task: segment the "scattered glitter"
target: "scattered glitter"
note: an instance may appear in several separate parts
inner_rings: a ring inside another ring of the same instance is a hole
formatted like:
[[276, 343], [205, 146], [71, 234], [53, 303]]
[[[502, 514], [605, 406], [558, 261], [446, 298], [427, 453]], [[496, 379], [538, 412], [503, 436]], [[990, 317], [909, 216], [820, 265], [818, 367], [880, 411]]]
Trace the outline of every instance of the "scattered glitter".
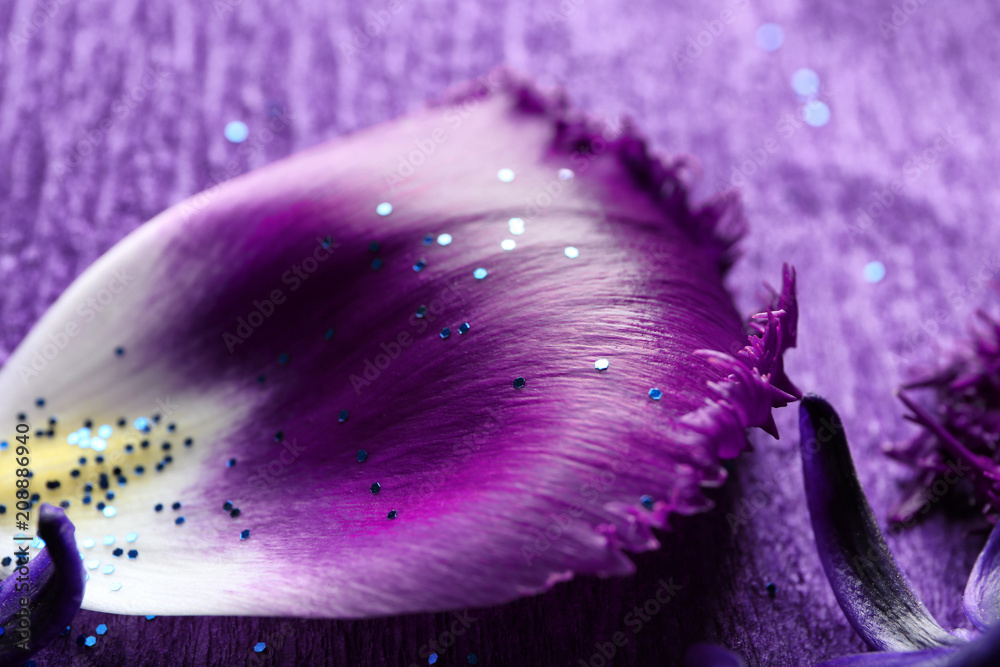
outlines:
[[423, 319], [426, 315], [427, 311], [427, 306], [422, 305], [417, 309], [415, 314], [417, 318]]
[[650, 398], [655, 401], [659, 401], [662, 397], [663, 393], [659, 388], [651, 388], [648, 393]]
[[138, 551], [134, 549], [130, 550], [129, 550], [127, 555], [129, 559], [136, 559], [138, 555]]
[[768, 595], [770, 598], [774, 598], [776, 595], [777, 589], [777, 585], [772, 582], [768, 582], [765, 587]]
[[481, 280], [485, 278], [488, 274], [487, 270], [481, 267], [474, 270], [473, 274], [476, 279]]
[[250, 534], [250, 530], [248, 529], [244, 529], [240, 534], [240, 538], [241, 540], [245, 540], [249, 538]]
[[436, 664], [438, 659], [438, 654], [436, 653], [432, 653], [428, 658], [428, 664]]
[[882, 262], [878, 261], [872, 261], [865, 265], [863, 272], [864, 278], [868, 283], [877, 283], [883, 280], [886, 274], [886, 268]]
[[149, 421], [146, 417], [138, 417], [133, 423], [134, 428], [141, 432], [147, 432], [150, 430]]
[[520, 389], [524, 387], [526, 383], [526, 379], [522, 377], [518, 377], [513, 380], [513, 385], [515, 389]]
[[112, 535], [108, 535], [103, 538], [103, 544], [109, 546], [115, 543], [115, 537]]
[[447, 246], [452, 243], [453, 237], [447, 233], [442, 233], [437, 238], [437, 243], [442, 246]]
[[377, 270], [381, 268], [383, 264], [383, 260], [380, 258], [374, 258], [371, 263], [371, 267], [373, 270]]
[[122, 584], [118, 582], [110, 584], [110, 590], [116, 592], [122, 589]]
[[377, 241], [374, 241], [369, 244], [369, 248], [370, 252], [375, 253], [379, 251], [380, 245]]
[[387, 202], [381, 202], [376, 208], [376, 213], [381, 216], [388, 216], [392, 212], [393, 208], [392, 204]]
[[516, 242], [512, 239], [505, 239], [500, 244], [502, 249], [508, 251], [513, 250], [516, 246]]
[[107, 628], [106, 624], [100, 624], [96, 627], [95, 631], [97, 635], [103, 635], [107, 632]]
[[595, 369], [599, 371], [603, 371], [608, 369], [610, 364], [608, 360], [604, 358], [598, 359], [595, 363]]
[[112, 435], [113, 431], [112, 427], [106, 424], [99, 427], [97, 433], [100, 438], [108, 439]]
[[346, 409], [342, 409], [338, 415], [338, 421], [341, 423], [347, 422], [349, 414]]
[[464, 334], [468, 332], [470, 328], [470, 324], [467, 322], [465, 322], [459, 326], [459, 332], [460, 334]]
[[565, 248], [564, 253], [567, 258], [574, 259], [579, 256], [579, 252], [577, 248], [571, 246]]
[[231, 517], [235, 519], [239, 517], [242, 511], [238, 508], [233, 508], [229, 513]]
[[263, 652], [266, 648], [266, 643], [264, 642], [258, 642], [254, 647], [254, 652], [259, 653]]
[[398, 514], [396, 510], [390, 510], [387, 515], [387, 519], [391, 519], [389, 520], [395, 519], [398, 515]]
[[113, 517], [118, 513], [115, 507], [108, 505], [102, 509], [104, 516], [109, 518]]
[[356, 458], [359, 463], [363, 463], [367, 459], [368, 455], [367, 451], [362, 449], [357, 452]]
[[178, 502], [173, 503], [172, 508], [172, 509], [177, 510], [181, 508], [182, 507], [182, 503], [178, 501]]
[[145, 617], [147, 621], [155, 619], [157, 617], [154, 615], [148, 615]]
[[161, 504], [157, 504], [154, 508], [155, 511], [158, 512], [162, 511], [163, 507], [163, 505]]
[[113, 573], [115, 569], [113, 565], [109, 564], [107, 564], [102, 568], [102, 572], [107, 575], [108, 575]]
[[277, 442], [282, 442], [284, 439], [284, 435], [283, 431], [280, 430], [275, 433], [274, 437], [274, 441]]
[[136, 541], [138, 536], [139, 535], [135, 532], [131, 532], [126, 535], [126, 540], [128, 543], [132, 543]]
[[765, 23], [758, 28], [756, 32], [756, 45], [764, 51], [771, 52], [775, 51], [782, 46], [784, 37], [783, 29], [775, 23]]
[[99, 560], [93, 559], [95, 560], [91, 560], [86, 563], [86, 567], [91, 570], [95, 569], [99, 566], [100, 562]]
[[446, 327], [441, 330], [440, 335], [441, 339], [446, 339], [450, 337], [451, 333], [450, 327]]
[[467, 660], [468, 664], [473, 665], [479, 664], [478, 663], [478, 656], [474, 653], [469, 653], [467, 656]]
[[282, 365], [288, 365], [290, 358], [290, 354], [286, 353], [279, 354], [278, 363]]
[[422, 271], [426, 266], [426, 260], [422, 259], [416, 262], [413, 266], [413, 270], [416, 272]]
[[371, 485], [370, 490], [372, 494], [378, 494], [380, 490], [380, 483], [376, 482]]
[[224, 511], [229, 512], [234, 506], [232, 502], [228, 500], [224, 502], [222, 507]]
[[525, 231], [525, 222], [523, 219], [514, 217], [516, 218], [509, 218], [508, 225], [510, 233], [514, 235], [522, 235]]
[[797, 94], [804, 98], [810, 98], [816, 95], [819, 91], [820, 83], [820, 79], [817, 73], [810, 69], [803, 68], [796, 71], [791, 78], [791, 85]]
[[825, 103], [818, 100], [812, 100], [805, 105], [802, 110], [803, 118], [808, 125], [815, 127], [821, 127], [827, 124], [831, 117], [831, 112], [829, 107]]
[[643, 495], [640, 497], [640, 501], [644, 508], [652, 510], [653, 506], [653, 498], [648, 495]]
[[91, 647], [95, 645], [97, 641], [96, 637], [92, 635], [85, 638], [84, 644], [89, 647]]
[[233, 458], [231, 458], [227, 460], [226, 465], [228, 467], [234, 467], [237, 463], [237, 459]]
[[95, 544], [95, 540], [91, 538], [88, 538], [83, 540], [81, 544], [85, 548], [92, 548]]
[[574, 176], [574, 172], [567, 168], [562, 168], [558, 170], [558, 175], [561, 180], [571, 180]]
[[502, 182], [508, 183], [513, 181], [516, 177], [512, 169], [507, 168], [503, 168], [497, 171], [497, 175], [498, 179]]
[[325, 340], [331, 340], [334, 336], [334, 329], [332, 328], [328, 328], [330, 329], [327, 329], [324, 335]]
[[185, 521], [185, 517], [181, 516], [182, 517], [177, 517], [175, 520], [175, 524], [180, 525], [184, 523]]
[[225, 127], [224, 133], [226, 138], [233, 143], [240, 143], [246, 140], [249, 135], [249, 129], [247, 125], [241, 121], [230, 121]]

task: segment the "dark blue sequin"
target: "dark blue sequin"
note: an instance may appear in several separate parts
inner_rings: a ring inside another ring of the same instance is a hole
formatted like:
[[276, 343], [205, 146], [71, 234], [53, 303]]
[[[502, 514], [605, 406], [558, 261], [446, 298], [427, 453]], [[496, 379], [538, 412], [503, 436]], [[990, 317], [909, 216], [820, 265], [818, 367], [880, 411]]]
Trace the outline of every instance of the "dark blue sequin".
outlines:
[[370, 490], [372, 494], [378, 494], [380, 490], [380, 483], [376, 482], [371, 485]]
[[368, 455], [367, 451], [362, 449], [358, 451], [356, 457], [359, 463], [363, 463], [367, 459]]
[[521, 377], [514, 378], [513, 385], [515, 389], [518, 389], [525, 387], [526, 382], [525, 378]]

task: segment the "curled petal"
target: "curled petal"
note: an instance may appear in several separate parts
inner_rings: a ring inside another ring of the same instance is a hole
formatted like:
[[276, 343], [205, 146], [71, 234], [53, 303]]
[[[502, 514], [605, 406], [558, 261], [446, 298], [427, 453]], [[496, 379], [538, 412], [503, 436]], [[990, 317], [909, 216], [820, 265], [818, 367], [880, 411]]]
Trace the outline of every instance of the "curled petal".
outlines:
[[[43, 431], [35, 476], [51, 485], [42, 497], [68, 501], [81, 538], [98, 540], [92, 558], [116, 570], [87, 591], [87, 609], [141, 614], [231, 614], [356, 617], [489, 605], [542, 591], [579, 573], [615, 576], [635, 568], [625, 553], [658, 547], [652, 528], [665, 526], [669, 513], [695, 513], [711, 506], [702, 489], [725, 478], [718, 458], [746, 447], [745, 427], [768, 424], [775, 398], [790, 399], [767, 380], [787, 342], [776, 310], [752, 352], [740, 355], [746, 335], [722, 280], [743, 218], [730, 198], [691, 206], [681, 163], [657, 160], [633, 129], [602, 128], [507, 74], [498, 73], [439, 107], [324, 145], [212, 189], [158, 216], [121, 242], [77, 280], [38, 324], [0, 372], [0, 415], [24, 414]], [[712, 349], [721, 366], [693, 353]], [[0, 493], [11, 487], [0, 471]]]
[[808, 395], [800, 404], [800, 442], [806, 491], [811, 519], [820, 559], [838, 602], [852, 626], [870, 647], [885, 651], [910, 651], [958, 644], [959, 640], [946, 632], [933, 618], [911, 589], [893, 560], [857, 477], [842, 422], [830, 404], [818, 396]]
[[978, 557], [968, 581], [964, 594], [964, 607], [966, 615], [981, 632], [992, 626], [1000, 626], [1000, 527], [994, 527], [985, 547]]
[[28, 558], [19, 558], [12, 563], [12, 570], [0, 585], [0, 626], [3, 630], [0, 640], [0, 665], [20, 664], [45, 647], [65, 629], [80, 608], [84, 595], [85, 575], [74, 538], [74, 527], [62, 510], [46, 503], [38, 508], [39, 518], [37, 536], [45, 542], [45, 547], [35, 556], [29, 548], [30, 541], [14, 542], [17, 553], [29, 553]]

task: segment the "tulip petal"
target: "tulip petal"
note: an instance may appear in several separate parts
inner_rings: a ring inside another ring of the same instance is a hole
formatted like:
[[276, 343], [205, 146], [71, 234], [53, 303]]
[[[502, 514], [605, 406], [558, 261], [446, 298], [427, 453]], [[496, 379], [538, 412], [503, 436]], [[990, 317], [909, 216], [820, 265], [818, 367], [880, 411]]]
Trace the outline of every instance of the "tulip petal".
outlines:
[[[37, 509], [39, 514], [37, 537], [45, 542], [45, 547], [36, 555], [28, 548], [29, 558], [14, 560], [12, 570], [0, 585], [0, 626], [3, 630], [0, 640], [0, 665], [20, 664], [45, 647], [65, 629], [79, 610], [84, 596], [85, 578], [84, 567], [78, 554], [74, 536], [74, 527], [62, 510], [44, 503]], [[14, 542], [19, 553], [24, 553], [19, 545], [29, 546], [30, 542]], [[27, 609], [27, 616], [22, 615], [22, 609]]]
[[872, 648], [887, 651], [910, 651], [957, 644], [959, 640], [946, 632], [933, 618], [911, 589], [892, 558], [856, 474], [843, 425], [831, 405], [819, 396], [808, 395], [800, 403], [800, 443], [808, 504], [819, 555], [829, 582], [846, 617], [863, 640]]
[[967, 616], [978, 630], [985, 632], [989, 627], [1000, 626], [1000, 528], [994, 526], [986, 545], [976, 561], [964, 592], [964, 609]]
[[115, 571], [88, 586], [85, 608], [123, 613], [356, 617], [489, 605], [542, 591], [576, 574], [621, 575], [635, 568], [624, 552], [653, 549], [670, 513], [696, 513], [711, 506], [701, 490], [726, 478], [718, 459], [743, 450], [748, 426], [772, 426], [770, 409], [795, 397], [779, 358], [794, 341], [794, 273], [786, 268], [781, 296], [748, 341], [722, 280], [743, 220], [731, 197], [690, 207], [681, 162], [659, 162], [630, 127], [616, 137], [513, 77], [500, 72], [442, 106], [327, 144], [218, 186], [159, 215], [113, 248], [71, 286], [15, 352], [0, 374], [5, 419], [20, 411], [42, 434], [34, 469], [45, 499], [66, 499], [81, 538], [96, 540], [92, 558]]

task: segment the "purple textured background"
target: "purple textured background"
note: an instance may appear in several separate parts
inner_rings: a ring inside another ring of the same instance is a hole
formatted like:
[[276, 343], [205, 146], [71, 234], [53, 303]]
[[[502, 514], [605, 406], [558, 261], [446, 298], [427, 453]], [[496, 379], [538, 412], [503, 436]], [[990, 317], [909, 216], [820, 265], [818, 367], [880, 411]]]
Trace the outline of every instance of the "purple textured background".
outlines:
[[[705, 174], [699, 193], [708, 195], [772, 135], [778, 148], [747, 180], [743, 193], [752, 231], [729, 282], [741, 308], [750, 313], [761, 301], [760, 279], [777, 283], [782, 260], [799, 267], [801, 315], [800, 348], [789, 356], [788, 373], [801, 388], [824, 393], [843, 415], [874, 510], [883, 520], [910, 473], [879, 454], [879, 445], [911, 433], [890, 393], [910, 364], [931, 361], [952, 335], [961, 333], [973, 307], [994, 299], [978, 278], [997, 267], [997, 106], [1000, 8], [985, 0], [955, 6], [928, 0], [885, 38], [878, 22], [891, 20], [892, 6], [877, 2], [802, 5], [772, 2], [705, 2], [682, 7], [652, 1], [464, 2], [404, 0], [368, 45], [349, 57], [341, 52], [370, 10], [386, 12], [387, 2], [328, 3], [251, 0], [157, 3], [122, 0], [13, 1], [0, 6], [0, 156], [0, 360], [4, 359], [73, 278], [132, 229], [177, 201], [212, 184], [210, 173], [236, 158], [240, 173], [335, 136], [400, 115], [503, 62], [566, 90], [576, 106], [611, 118], [629, 114], [658, 150], [696, 154]], [[638, 556], [639, 574], [629, 579], [572, 581], [545, 595], [471, 614], [478, 619], [437, 664], [460, 664], [471, 650], [483, 665], [577, 665], [620, 629], [630, 637], [614, 664], [677, 664], [684, 646], [706, 638], [740, 649], [752, 665], [800, 665], [862, 648], [834, 601], [815, 554], [795, 451], [795, 410], [777, 414], [784, 439], [755, 438], [759, 450], [740, 459], [731, 483], [719, 494], [720, 512], [677, 521], [660, 552]], [[70, 635], [38, 657], [39, 665], [87, 664], [423, 664], [417, 650], [449, 626], [449, 614], [340, 622], [240, 618], [136, 619], [81, 612]], [[961, 623], [960, 590], [983, 539], [939, 515], [888, 542], [930, 609], [946, 627]], [[801, 66], [819, 72], [833, 117], [825, 128], [798, 127], [788, 139], [779, 134], [781, 118], [799, 108], [788, 79]], [[870, 206], [936, 138], [950, 129], [956, 138], [894, 201], [864, 234], [850, 234], [858, 206]], [[247, 157], [221, 135], [226, 121], [242, 118], [254, 134], [277, 106], [293, 117], [291, 128]], [[634, 636], [622, 621], [628, 610], [653, 596], [660, 578], [672, 578], [685, 588]], [[672, 56], [730, 6], [736, 18], [680, 70]], [[726, 507], [756, 493], [762, 507], [734, 536], [725, 519]], [[754, 30], [768, 20], [785, 28], [785, 45], [770, 55], [754, 46]], [[103, 621], [110, 629], [94, 649], [78, 648], [71, 638]], [[133, 109], [129, 97], [150, 66], [162, 74]], [[861, 278], [866, 261], [884, 261], [888, 276], [875, 286]], [[45, 5], [23, 51], [10, 42]], [[61, 178], [57, 174], [79, 145], [88, 153]], [[268, 662], [254, 657], [251, 646], [268, 641]], [[775, 601], [762, 590], [771, 579], [779, 586]]]

